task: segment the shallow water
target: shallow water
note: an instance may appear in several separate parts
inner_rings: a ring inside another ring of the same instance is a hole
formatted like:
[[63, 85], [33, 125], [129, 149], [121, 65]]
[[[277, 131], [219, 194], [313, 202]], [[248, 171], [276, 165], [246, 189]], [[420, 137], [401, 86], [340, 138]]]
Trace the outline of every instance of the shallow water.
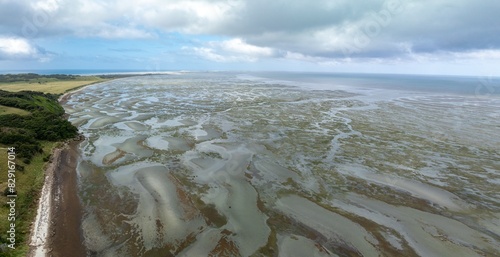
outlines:
[[292, 253], [309, 253], [313, 256], [479, 256], [498, 256], [500, 241], [500, 149], [500, 100], [494, 96], [487, 97], [394, 89], [394, 78], [390, 88], [358, 88], [334, 84], [313, 87], [298, 80], [292, 84], [248, 76], [212, 73], [175, 75], [160, 75], [125, 78], [88, 87], [72, 96], [65, 106], [71, 120], [87, 138], [81, 145], [82, 159], [78, 166], [80, 194], [85, 210], [83, 225], [86, 246], [96, 256], [259, 256], [288, 256]]

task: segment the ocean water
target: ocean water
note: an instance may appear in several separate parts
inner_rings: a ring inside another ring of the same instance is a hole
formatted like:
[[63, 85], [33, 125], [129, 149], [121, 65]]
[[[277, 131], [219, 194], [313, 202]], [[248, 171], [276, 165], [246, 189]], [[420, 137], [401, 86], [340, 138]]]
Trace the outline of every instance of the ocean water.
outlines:
[[90, 86], [72, 95], [65, 107], [72, 121], [87, 139], [80, 146], [82, 154], [78, 167], [80, 195], [85, 211], [82, 227], [86, 245], [93, 256], [473, 256], [498, 256], [500, 241], [500, 137], [500, 100], [497, 80], [489, 78], [434, 77], [392, 75], [319, 74], [305, 73], [203, 73], [186, 72], [125, 78]]

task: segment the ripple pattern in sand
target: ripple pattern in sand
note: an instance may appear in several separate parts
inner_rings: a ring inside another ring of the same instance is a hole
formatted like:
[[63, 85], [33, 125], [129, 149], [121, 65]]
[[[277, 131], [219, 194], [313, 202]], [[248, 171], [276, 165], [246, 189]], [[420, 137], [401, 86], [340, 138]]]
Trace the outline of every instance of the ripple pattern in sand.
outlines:
[[89, 87], [71, 96], [66, 107], [71, 120], [87, 138], [81, 145], [82, 159], [78, 166], [81, 198], [85, 207], [83, 230], [88, 249], [96, 256], [285, 256], [309, 254], [313, 256], [457, 256], [464, 252], [467, 256], [499, 255], [499, 215], [498, 186], [500, 179], [499, 139], [494, 131], [500, 126], [498, 102], [484, 100], [480, 101], [459, 96], [446, 97], [421, 94], [417, 96], [400, 94], [393, 98], [373, 99], [369, 91], [359, 93], [337, 90], [309, 90], [277, 84], [251, 81], [225, 74], [181, 74], [146, 76], [121, 79]]

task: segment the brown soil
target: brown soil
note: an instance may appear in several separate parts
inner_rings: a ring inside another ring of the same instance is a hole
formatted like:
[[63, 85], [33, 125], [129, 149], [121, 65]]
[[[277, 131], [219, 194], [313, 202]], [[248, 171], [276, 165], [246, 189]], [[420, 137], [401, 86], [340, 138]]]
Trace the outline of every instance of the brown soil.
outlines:
[[65, 257], [70, 256], [74, 257], [87, 256], [87, 252], [83, 242], [84, 240], [81, 228], [82, 212], [82, 208], [78, 193], [76, 168], [79, 155], [78, 150], [79, 141], [71, 141], [64, 149], [56, 149], [60, 152], [54, 155], [52, 162], [53, 170], [53, 176], [48, 175], [47, 179], [53, 179], [53, 185], [51, 194], [52, 202], [50, 232], [46, 247], [48, 250], [48, 256], [59, 257]]
[[239, 249], [235, 242], [230, 239], [228, 235], [225, 235], [223, 230], [222, 235], [223, 233], [223, 235], [218, 242], [216, 246], [209, 254], [210, 257], [215, 256], [232, 256], [236, 257], [241, 256], [239, 252]]
[[59, 100], [60, 104], [62, 105], [66, 103], [68, 101], [72, 94], [71, 93], [67, 93], [63, 95], [62, 95]]

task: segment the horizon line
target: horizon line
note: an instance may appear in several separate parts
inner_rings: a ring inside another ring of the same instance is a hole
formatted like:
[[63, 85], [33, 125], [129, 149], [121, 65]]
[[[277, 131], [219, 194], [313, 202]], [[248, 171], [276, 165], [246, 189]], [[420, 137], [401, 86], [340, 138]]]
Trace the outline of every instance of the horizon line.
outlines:
[[220, 72], [233, 73], [293, 73], [320, 74], [341, 74], [364, 75], [387, 75], [410, 76], [442, 77], [450, 77], [473, 78], [481, 77], [496, 78], [500, 79], [500, 75], [470, 75], [450, 74], [428, 73], [398, 73], [376, 72], [351, 72], [341, 71], [343, 72], [335, 71], [314, 71], [284, 70], [188, 70], [184, 69], [176, 70], [172, 70], [152, 71], [136, 69], [73, 69], [70, 68], [66, 69], [36, 69], [14, 70], [4, 70], [0, 69], [0, 75], [17, 74], [34, 73], [40, 75], [78, 75], [82, 76], [109, 75], [133, 74], [144, 75], [150, 74], [157, 75], [166, 75], [174, 73], [216, 73]]

